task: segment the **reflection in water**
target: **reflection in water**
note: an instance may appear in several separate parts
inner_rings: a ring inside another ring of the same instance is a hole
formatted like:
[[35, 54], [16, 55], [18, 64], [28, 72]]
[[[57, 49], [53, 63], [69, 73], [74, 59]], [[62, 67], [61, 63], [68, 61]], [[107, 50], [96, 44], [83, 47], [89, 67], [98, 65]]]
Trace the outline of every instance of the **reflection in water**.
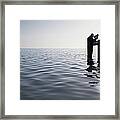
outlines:
[[[84, 70], [87, 68], [86, 63], [85, 49], [49, 49], [51, 48], [45, 49], [46, 48], [35, 49], [21, 48], [20, 51], [20, 99], [23, 100], [93, 100], [100, 99], [99, 82], [100, 81], [96, 78], [90, 78], [84, 75], [87, 73], [88, 72]], [[93, 85], [89, 84], [91, 80], [96, 82], [97, 83]]]

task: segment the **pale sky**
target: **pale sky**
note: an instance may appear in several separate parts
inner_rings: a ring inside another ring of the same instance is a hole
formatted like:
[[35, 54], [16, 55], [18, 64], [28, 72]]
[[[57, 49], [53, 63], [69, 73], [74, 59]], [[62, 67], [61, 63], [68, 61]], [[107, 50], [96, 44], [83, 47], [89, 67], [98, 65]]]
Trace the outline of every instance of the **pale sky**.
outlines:
[[21, 20], [20, 23], [20, 47], [23, 48], [61, 48], [85, 48], [87, 43], [87, 37], [92, 33], [96, 34], [100, 34], [100, 21], [98, 20]]

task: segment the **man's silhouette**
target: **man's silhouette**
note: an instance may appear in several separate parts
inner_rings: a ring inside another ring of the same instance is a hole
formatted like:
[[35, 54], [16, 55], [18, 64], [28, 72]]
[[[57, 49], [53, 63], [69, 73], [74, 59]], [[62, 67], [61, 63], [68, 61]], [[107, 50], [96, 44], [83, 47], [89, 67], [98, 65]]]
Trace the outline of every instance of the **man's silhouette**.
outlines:
[[92, 57], [93, 51], [93, 47], [94, 45], [98, 45], [98, 62], [97, 60], [98, 64], [98, 67], [100, 67], [100, 40], [98, 40], [98, 38], [99, 34], [98, 34], [94, 36], [93, 32], [87, 39], [87, 65], [89, 65], [89, 68], [88, 66], [87, 71], [92, 72], [92, 69], [97, 69], [93, 66], [94, 64]]
[[94, 34], [92, 33], [87, 39], [87, 65], [93, 65], [92, 55], [93, 51], [93, 46], [94, 38]]

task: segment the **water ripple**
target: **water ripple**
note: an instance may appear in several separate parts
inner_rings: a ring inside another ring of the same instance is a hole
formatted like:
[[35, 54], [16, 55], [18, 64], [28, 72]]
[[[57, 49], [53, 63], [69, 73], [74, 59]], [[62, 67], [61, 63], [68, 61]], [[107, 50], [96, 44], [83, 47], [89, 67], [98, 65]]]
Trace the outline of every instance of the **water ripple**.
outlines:
[[[100, 98], [100, 92], [99, 88], [100, 84], [99, 83], [99, 79], [95, 78], [90, 78], [84, 75], [86, 72], [85, 70], [87, 66], [86, 65], [86, 57], [85, 53], [86, 53], [84, 49], [42, 49], [44, 48], [39, 49], [35, 49], [21, 48], [20, 51], [20, 78], [21, 82], [20, 87], [20, 96], [21, 100], [99, 100]], [[95, 85], [89, 84], [90, 80], [95, 81], [97, 81]]]

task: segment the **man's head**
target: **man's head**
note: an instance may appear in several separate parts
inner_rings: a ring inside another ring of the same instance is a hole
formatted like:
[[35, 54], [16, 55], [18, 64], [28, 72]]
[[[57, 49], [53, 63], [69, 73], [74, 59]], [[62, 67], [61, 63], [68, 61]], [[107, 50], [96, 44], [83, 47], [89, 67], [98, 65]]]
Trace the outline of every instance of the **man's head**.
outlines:
[[92, 32], [90, 36], [93, 37], [94, 37], [94, 34]]
[[100, 34], [96, 34], [97, 38], [99, 35]]
[[93, 37], [97, 39], [98, 39], [99, 34], [97, 34]]

